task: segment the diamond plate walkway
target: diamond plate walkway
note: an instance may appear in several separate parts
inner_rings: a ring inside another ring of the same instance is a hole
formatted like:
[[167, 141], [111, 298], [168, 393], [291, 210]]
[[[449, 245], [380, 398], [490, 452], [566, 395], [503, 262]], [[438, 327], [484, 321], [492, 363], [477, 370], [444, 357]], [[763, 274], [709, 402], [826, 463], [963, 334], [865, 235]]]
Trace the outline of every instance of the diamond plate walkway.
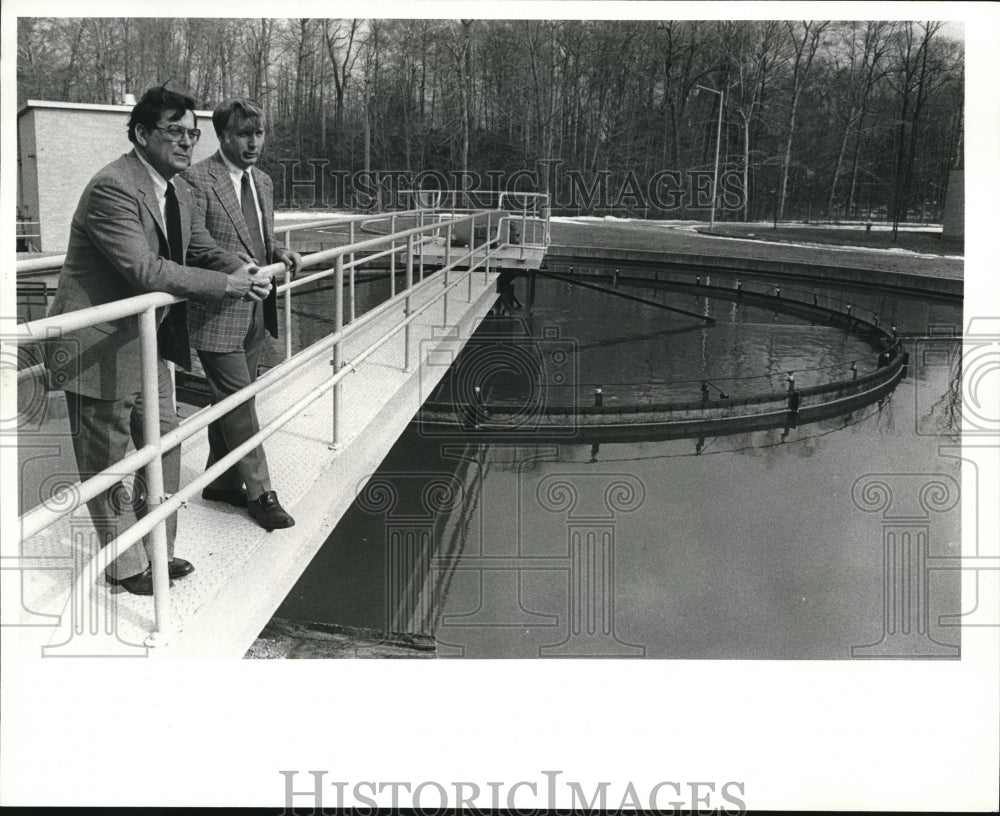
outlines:
[[[173, 628], [163, 646], [142, 646], [154, 625], [153, 598], [130, 595], [97, 576], [87, 597], [74, 597], [70, 578], [92, 555], [93, 526], [84, 507], [24, 543], [21, 570], [6, 570], [5, 580], [20, 577], [21, 620], [4, 622], [26, 656], [101, 656], [241, 658], [425, 399], [494, 302], [497, 274], [475, 271], [469, 287], [464, 281], [450, 291], [446, 303], [440, 298], [413, 321], [411, 371], [404, 371], [404, 332], [400, 332], [345, 376], [341, 386], [340, 444], [333, 446], [333, 389], [309, 405], [264, 442], [273, 482], [282, 503], [297, 520], [293, 528], [266, 533], [241, 510], [195, 498], [179, 511], [176, 555], [191, 561], [197, 569], [170, 589]], [[324, 354], [257, 396], [261, 426], [302, 400], [332, 375], [330, 355]], [[402, 304], [386, 310], [343, 341], [346, 365], [403, 318]], [[73, 469], [67, 419], [52, 419], [31, 440], [34, 447], [53, 449]], [[203, 431], [183, 443], [181, 485], [202, 474], [209, 444]], [[414, 311], [433, 300], [443, 287], [440, 272], [415, 285], [412, 297]], [[452, 283], [466, 275], [452, 272]], [[67, 471], [70, 483], [77, 476]]]

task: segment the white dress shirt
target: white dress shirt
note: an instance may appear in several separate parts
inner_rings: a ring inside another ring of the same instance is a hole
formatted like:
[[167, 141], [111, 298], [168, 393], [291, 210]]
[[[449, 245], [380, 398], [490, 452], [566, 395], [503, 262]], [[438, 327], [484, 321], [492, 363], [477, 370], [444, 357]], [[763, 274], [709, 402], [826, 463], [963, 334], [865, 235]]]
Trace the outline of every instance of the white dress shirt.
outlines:
[[164, 235], [166, 235], [165, 200], [166, 193], [169, 182], [162, 177], [143, 156], [137, 149], [135, 153], [147, 171], [153, 183], [156, 194], [159, 211], [161, 218], [161, 225]]
[[256, 185], [253, 179], [251, 166], [245, 170], [238, 167], [229, 160], [220, 149], [219, 153], [228, 170], [231, 181], [233, 185], [237, 200], [242, 204], [242, 177], [244, 173], [249, 174], [251, 181], [251, 189], [254, 200], [254, 205], [261, 231], [261, 241], [263, 246], [267, 245], [263, 235], [263, 217], [256, 191]]

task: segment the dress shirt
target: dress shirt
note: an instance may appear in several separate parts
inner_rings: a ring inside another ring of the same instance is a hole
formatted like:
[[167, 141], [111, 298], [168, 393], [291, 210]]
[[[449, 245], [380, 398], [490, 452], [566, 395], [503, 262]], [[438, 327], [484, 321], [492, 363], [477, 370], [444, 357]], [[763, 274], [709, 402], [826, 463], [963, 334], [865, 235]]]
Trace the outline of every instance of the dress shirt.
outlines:
[[165, 211], [166, 203], [165, 199], [167, 188], [169, 182], [160, 175], [137, 149], [135, 153], [147, 171], [153, 183], [156, 192], [158, 208], [161, 218], [161, 225], [166, 235], [166, 215]]
[[[250, 174], [251, 184], [251, 188], [254, 200], [254, 206], [257, 212], [258, 220], [262, 231], [264, 222], [262, 213], [257, 195], [256, 186], [252, 173], [252, 167], [249, 167], [245, 170], [238, 167], [229, 160], [220, 149], [220, 155], [228, 170], [231, 181], [233, 185], [237, 201], [243, 202], [241, 193], [242, 177], [244, 173]], [[263, 246], [267, 246], [262, 233], [261, 240]]]

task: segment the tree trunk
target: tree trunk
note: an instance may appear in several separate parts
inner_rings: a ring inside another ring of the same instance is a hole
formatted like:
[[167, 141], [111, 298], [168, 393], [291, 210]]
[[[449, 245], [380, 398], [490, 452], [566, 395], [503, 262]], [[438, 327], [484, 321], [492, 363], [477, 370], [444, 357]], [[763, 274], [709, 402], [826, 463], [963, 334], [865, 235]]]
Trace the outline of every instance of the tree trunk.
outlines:
[[834, 205], [837, 186], [842, 170], [849, 140], [850, 128], [851, 123], [846, 121], [839, 151], [833, 174], [826, 210], [826, 216], [827, 220], [834, 220]]
[[749, 222], [749, 205], [750, 195], [749, 172], [750, 140], [750, 117], [744, 117], [743, 122], [743, 185], [742, 222]]

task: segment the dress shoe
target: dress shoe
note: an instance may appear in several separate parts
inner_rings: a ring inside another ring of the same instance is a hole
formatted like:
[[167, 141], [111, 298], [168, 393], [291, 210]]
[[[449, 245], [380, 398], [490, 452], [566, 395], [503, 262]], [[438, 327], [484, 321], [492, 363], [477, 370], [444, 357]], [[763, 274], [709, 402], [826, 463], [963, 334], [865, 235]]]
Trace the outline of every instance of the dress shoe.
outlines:
[[[107, 577], [108, 583], [112, 585], [120, 585], [133, 594], [146, 595], [153, 595], [152, 584], [152, 569], [149, 565], [143, 572], [121, 579]], [[176, 557], [168, 561], [168, 573], [171, 587], [173, 584], [173, 580], [183, 578], [194, 571], [194, 565], [187, 561]]]
[[223, 502], [242, 509], [248, 506], [247, 492], [245, 488], [233, 489], [226, 489], [205, 487], [201, 495], [202, 499], [209, 501]]
[[[126, 578], [114, 580], [110, 582], [121, 586], [129, 592], [133, 594], [146, 596], [153, 595], [153, 583], [152, 570], [150, 566], [140, 573]], [[171, 587], [174, 585], [172, 580], [169, 582]]]
[[276, 529], [292, 527], [295, 523], [294, 519], [282, 508], [274, 491], [267, 491], [256, 499], [248, 502], [248, 511], [250, 516], [262, 527], [269, 531]]
[[180, 558], [175, 557], [168, 562], [168, 574], [170, 579], [178, 579], [186, 576], [194, 571], [194, 566], [189, 562]]

